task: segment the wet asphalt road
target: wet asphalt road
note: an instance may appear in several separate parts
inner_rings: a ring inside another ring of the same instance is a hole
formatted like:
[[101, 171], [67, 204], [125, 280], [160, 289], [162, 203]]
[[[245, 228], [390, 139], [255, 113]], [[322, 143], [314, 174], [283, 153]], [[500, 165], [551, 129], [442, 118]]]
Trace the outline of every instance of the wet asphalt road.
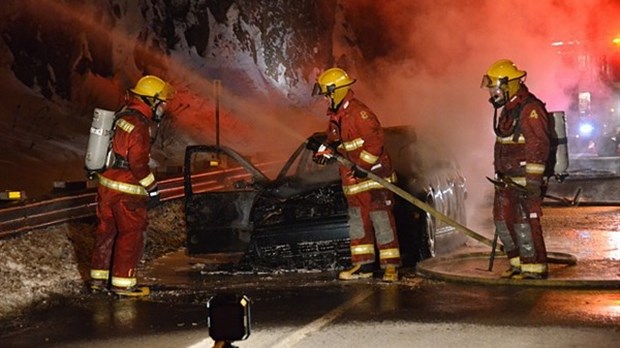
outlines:
[[[0, 335], [0, 347], [212, 347], [213, 341], [208, 338], [205, 303], [213, 295], [221, 292], [243, 294], [251, 298], [252, 333], [248, 340], [234, 343], [240, 347], [496, 347], [617, 347], [620, 340], [620, 289], [579, 289], [456, 283], [429, 279], [414, 275], [413, 270], [404, 270], [404, 279], [396, 284], [384, 284], [377, 279], [339, 283], [334, 272], [314, 273], [290, 273], [257, 275], [243, 274], [200, 274], [194, 260], [189, 260], [180, 253], [158, 261], [147, 274], [155, 292], [147, 299], [116, 299], [103, 295], [69, 299], [32, 313], [22, 322]], [[576, 236], [594, 236], [598, 238], [580, 238], [579, 258], [612, 260], [611, 267], [619, 267], [618, 207], [564, 208], [548, 212], [559, 217], [583, 214], [590, 219], [592, 229], [577, 230]], [[555, 232], [553, 227], [548, 229], [549, 245], [571, 251], [575, 242], [565, 238], [564, 227]], [[603, 241], [605, 245], [587, 245], [588, 240]], [[597, 216], [604, 224], [597, 223]]]
[[[416, 339], [433, 340], [445, 347], [462, 341], [463, 346], [485, 346], [497, 339], [506, 340], [507, 346], [519, 347], [526, 342], [534, 342], [534, 346], [557, 347], [578, 347], [593, 342], [592, 347], [616, 347], [620, 336], [620, 293], [616, 290], [571, 290], [500, 286], [477, 286], [432, 281], [414, 277], [395, 285], [382, 284], [378, 281], [337, 282], [325, 274], [285, 274], [264, 279], [248, 279], [221, 290], [247, 294], [252, 300], [252, 333], [248, 340], [236, 343], [240, 347], [310, 347], [321, 342], [324, 347], [341, 347], [350, 342], [358, 346], [429, 347]], [[203, 303], [216, 292], [206, 286], [201, 290], [162, 290], [149, 300], [117, 300], [104, 296], [91, 297], [68, 301], [48, 310], [32, 314], [33, 325], [0, 339], [2, 347], [105, 347], [118, 346], [141, 347], [211, 347], [213, 343], [208, 337], [205, 321], [206, 313]], [[520, 331], [522, 338], [511, 336]], [[373, 331], [370, 337], [361, 338]], [[356, 332], [358, 326], [365, 329]], [[393, 342], [385, 346], [381, 342]]]

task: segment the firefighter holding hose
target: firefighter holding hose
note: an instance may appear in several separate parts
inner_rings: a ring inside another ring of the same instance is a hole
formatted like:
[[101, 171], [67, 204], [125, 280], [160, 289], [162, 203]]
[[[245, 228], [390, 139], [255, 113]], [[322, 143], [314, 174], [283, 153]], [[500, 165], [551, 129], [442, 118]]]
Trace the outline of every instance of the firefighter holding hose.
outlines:
[[356, 98], [351, 87], [355, 82], [342, 68], [331, 68], [319, 74], [312, 94], [324, 96], [328, 104], [327, 116], [329, 120], [327, 143], [323, 144], [311, 136], [307, 147], [315, 151], [315, 161], [321, 163], [332, 158], [332, 154], [337, 153], [352, 162], [352, 166], [340, 165], [340, 175], [344, 192], [348, 202], [348, 211], [351, 258], [353, 268], [339, 273], [339, 279], [346, 280], [368, 278], [372, 277], [375, 259], [375, 248], [379, 252], [380, 267], [384, 270], [383, 281], [392, 282], [398, 280], [398, 268], [401, 262], [399, 246], [393, 213], [394, 194], [375, 181], [368, 178], [368, 174], [358, 168], [369, 171], [391, 182], [395, 182], [395, 174], [385, 147], [383, 129], [377, 117], [369, 108]]

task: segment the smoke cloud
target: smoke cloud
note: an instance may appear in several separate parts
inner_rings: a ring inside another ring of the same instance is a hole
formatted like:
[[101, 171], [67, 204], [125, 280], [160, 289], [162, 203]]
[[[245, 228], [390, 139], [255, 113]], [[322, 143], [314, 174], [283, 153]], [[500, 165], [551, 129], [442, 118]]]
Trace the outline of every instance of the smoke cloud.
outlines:
[[434, 0], [376, 2], [371, 0], [348, 0], [344, 2], [345, 11], [356, 30], [358, 44], [369, 64], [355, 70], [360, 81], [355, 86], [358, 95], [372, 107], [385, 125], [411, 124], [416, 127], [423, 142], [433, 144], [429, 150], [435, 152], [440, 145], [457, 158], [468, 180], [471, 203], [490, 203], [491, 185], [483, 178], [493, 174], [492, 160], [494, 136], [492, 128], [493, 109], [487, 101], [487, 91], [479, 88], [482, 76], [494, 61], [504, 58], [512, 59], [520, 69], [528, 71], [526, 83], [532, 92], [545, 101], [549, 111], [568, 110], [575, 101], [570, 93], [579, 79], [580, 70], [567, 62], [551, 44], [558, 41], [580, 42], [583, 47], [587, 46], [594, 58], [600, 55], [596, 50], [605, 50], [612, 38], [620, 33], [620, 2], [609, 0], [526, 1], [468, 0], [464, 1]]
[[[309, 100], [304, 104], [286, 97], [310, 92], [314, 77], [325, 65], [330, 53], [336, 65], [343, 65], [358, 81], [354, 86], [357, 95], [376, 112], [385, 126], [413, 124], [430, 154], [444, 153], [457, 156], [469, 181], [470, 197], [487, 194], [491, 190], [483, 177], [492, 173], [492, 110], [485, 90], [479, 88], [481, 77], [491, 63], [501, 58], [509, 58], [528, 73], [527, 85], [552, 110], [567, 110], [573, 102], [570, 93], [579, 76], [575, 69], [568, 69], [551, 43], [555, 41], [578, 41], [603, 50], [607, 39], [620, 33], [620, 2], [616, 0], [543, 0], [539, 1], [473, 0], [399, 0], [389, 1], [353, 0], [303, 2], [308, 8], [320, 7], [317, 11], [338, 11], [309, 18], [325, 19], [311, 35], [304, 31], [288, 33], [282, 44], [296, 45], [315, 52], [315, 66], [290, 67], [286, 61], [269, 69], [301, 69], [307, 81], [299, 81], [294, 89], [286, 80], [271, 81], [262, 71], [268, 63], [259, 57], [259, 64], [235, 50], [245, 44], [261, 45], [255, 41], [235, 42], [231, 29], [248, 26], [238, 13], [249, 8], [260, 13], [261, 5], [250, 1], [251, 6], [225, 5], [226, 13], [194, 12], [209, 18], [211, 25], [200, 32], [212, 47], [213, 40], [231, 39], [211, 56], [199, 57], [200, 51], [180, 35], [175, 46], [182, 50], [170, 52], [155, 44], [167, 41], [151, 29], [167, 23], [159, 16], [168, 2], [109, 1], [105, 3], [85, 1], [4, 1], [0, 14], [7, 19], [0, 27], [6, 42], [32, 40], [31, 44], [64, 54], [68, 60], [90, 63], [91, 73], [77, 72], [82, 65], [71, 66], [72, 110], [53, 113], [49, 118], [59, 120], [69, 113], [81, 112], [78, 122], [58, 121], [72, 129], [57, 134], [82, 134], [71, 139], [72, 146], [80, 149], [85, 146], [90, 114], [94, 106], [114, 109], [120, 105], [124, 91], [143, 73], [157, 74], [173, 83], [180, 92], [171, 103], [172, 113], [158, 148], [168, 160], [183, 153], [177, 149], [187, 144], [210, 142], [215, 138], [213, 80], [235, 69], [235, 73], [222, 78], [221, 111], [222, 143], [239, 149], [243, 152], [253, 151], [289, 153], [309, 132], [326, 128], [325, 105], [322, 100]], [[2, 113], [21, 139], [33, 138], [20, 133], [22, 124], [46, 125], [28, 119], [33, 112], [14, 106], [17, 96], [6, 103]], [[77, 41], [87, 43], [68, 53], [59, 51], [74, 44], [68, 38], [64, 47], [51, 42], [54, 36], [73, 38], [62, 29], [69, 26], [54, 23], [73, 23], [76, 32], [84, 33]], [[26, 36], [13, 36], [5, 31], [8, 22], [20, 26], [26, 23], [40, 31], [42, 43]], [[252, 98], [240, 91], [247, 80], [253, 82], [256, 90], [280, 88], [280, 95], [265, 94], [260, 100]], [[14, 59], [2, 43], [2, 72], [9, 74]], [[29, 97], [29, 91], [14, 89], [10, 95]], [[193, 15], [176, 21], [181, 26], [197, 19]], [[96, 55], [110, 61], [99, 61], [91, 54], [109, 49], [111, 53]], [[57, 105], [45, 99], [39, 103], [19, 103], [25, 105]], [[66, 77], [55, 71], [50, 84]], [[252, 40], [265, 39], [252, 28]], [[42, 12], [55, 20], [43, 21]], [[188, 6], [203, 6], [195, 2], [186, 2]], [[290, 15], [296, 11], [289, 9], [281, 12]], [[212, 21], [223, 16], [227, 21]], [[316, 44], [305, 42], [325, 39]]]

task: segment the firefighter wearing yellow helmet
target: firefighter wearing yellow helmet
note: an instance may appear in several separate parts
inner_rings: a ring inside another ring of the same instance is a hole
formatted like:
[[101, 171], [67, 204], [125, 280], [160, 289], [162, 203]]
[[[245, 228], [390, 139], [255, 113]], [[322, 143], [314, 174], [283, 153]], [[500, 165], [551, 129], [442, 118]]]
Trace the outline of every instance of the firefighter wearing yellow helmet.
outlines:
[[141, 78], [134, 87], [128, 90], [124, 106], [115, 114], [111, 145], [114, 160], [112, 164], [96, 175], [98, 181], [97, 208], [98, 225], [95, 234], [95, 243], [92, 257], [90, 274], [91, 278], [90, 286], [93, 291], [110, 291], [120, 296], [143, 296], [149, 293], [148, 288], [137, 286], [136, 269], [142, 255], [144, 244], [144, 234], [148, 223], [146, 210], [159, 202], [159, 193], [155, 177], [149, 166], [151, 141], [150, 126], [151, 121], [159, 122], [165, 111], [166, 104], [174, 94], [172, 86], [156, 76], [148, 75]]
[[[494, 167], [497, 179], [509, 183], [506, 187], [496, 186], [495, 190], [493, 215], [496, 231], [502, 242], [510, 262], [510, 268], [501, 275], [506, 278], [531, 279], [545, 279], [548, 273], [547, 256], [540, 218], [542, 214], [541, 206], [548, 175], [553, 174], [553, 166], [548, 166], [552, 135], [550, 133], [550, 116], [545, 108], [545, 104], [530, 92], [524, 82], [526, 72], [519, 69], [511, 60], [501, 59], [491, 65], [483, 78], [481, 87], [488, 89], [490, 96], [489, 101], [495, 109], [494, 126], [496, 137], [494, 148]], [[498, 119], [497, 112], [501, 107], [501, 112]]]
[[129, 89], [129, 91], [132, 95], [141, 99], [145, 103], [150, 106], [152, 112], [150, 116], [156, 122], [160, 122], [164, 114], [166, 103], [174, 94], [174, 88], [158, 77], [151, 75], [146, 75], [139, 80], [134, 87]]
[[525, 71], [519, 70], [513, 62], [507, 59], [501, 59], [496, 62], [488, 69], [487, 74], [483, 76], [482, 87], [488, 88], [490, 95], [490, 101], [496, 109], [505, 105], [509, 99], [515, 96], [521, 87], [527, 74]]
[[364, 104], [355, 97], [351, 86], [356, 82], [341, 68], [330, 68], [319, 75], [314, 88], [313, 95], [323, 95], [328, 103], [327, 115], [329, 122], [326, 145], [312, 137], [308, 140], [308, 147], [315, 152], [315, 162], [323, 164], [336, 152], [354, 162], [353, 168], [340, 166], [340, 174], [344, 192], [348, 203], [348, 209], [351, 258], [353, 268], [339, 273], [339, 279], [346, 280], [372, 277], [375, 259], [375, 250], [379, 251], [380, 268], [384, 269], [383, 281], [392, 282], [398, 279], [398, 268], [400, 264], [400, 253], [393, 211], [394, 198], [392, 192], [370, 179], [360, 168], [370, 171], [390, 181], [396, 181], [389, 156], [384, 145], [383, 129], [376, 115]]
[[336, 111], [350, 90], [350, 86], [354, 84], [356, 80], [349, 77], [347, 73], [343, 69], [337, 68], [332, 68], [325, 71], [319, 75], [313, 91], [313, 95], [322, 95], [328, 98], [329, 102], [329, 107], [332, 111]]

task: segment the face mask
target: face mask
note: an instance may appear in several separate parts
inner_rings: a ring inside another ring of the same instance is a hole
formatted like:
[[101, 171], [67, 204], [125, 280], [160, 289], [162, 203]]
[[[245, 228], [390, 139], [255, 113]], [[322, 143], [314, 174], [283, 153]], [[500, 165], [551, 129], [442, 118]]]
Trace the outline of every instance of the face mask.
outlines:
[[487, 75], [483, 75], [483, 78], [481, 82], [481, 87], [485, 87], [488, 89], [490, 96], [489, 101], [493, 106], [496, 109], [500, 108], [506, 104], [507, 100], [507, 92], [505, 92], [508, 81], [507, 77], [503, 77], [498, 79], [493, 79]]
[[489, 101], [493, 106], [496, 109], [501, 107], [505, 105], [506, 103], [506, 96], [504, 92], [501, 87], [491, 87], [490, 86], [489, 91], [490, 96]]
[[154, 106], [152, 109], [153, 111], [153, 120], [158, 123], [162, 120], [165, 113], [166, 102], [162, 101], [158, 101]]

